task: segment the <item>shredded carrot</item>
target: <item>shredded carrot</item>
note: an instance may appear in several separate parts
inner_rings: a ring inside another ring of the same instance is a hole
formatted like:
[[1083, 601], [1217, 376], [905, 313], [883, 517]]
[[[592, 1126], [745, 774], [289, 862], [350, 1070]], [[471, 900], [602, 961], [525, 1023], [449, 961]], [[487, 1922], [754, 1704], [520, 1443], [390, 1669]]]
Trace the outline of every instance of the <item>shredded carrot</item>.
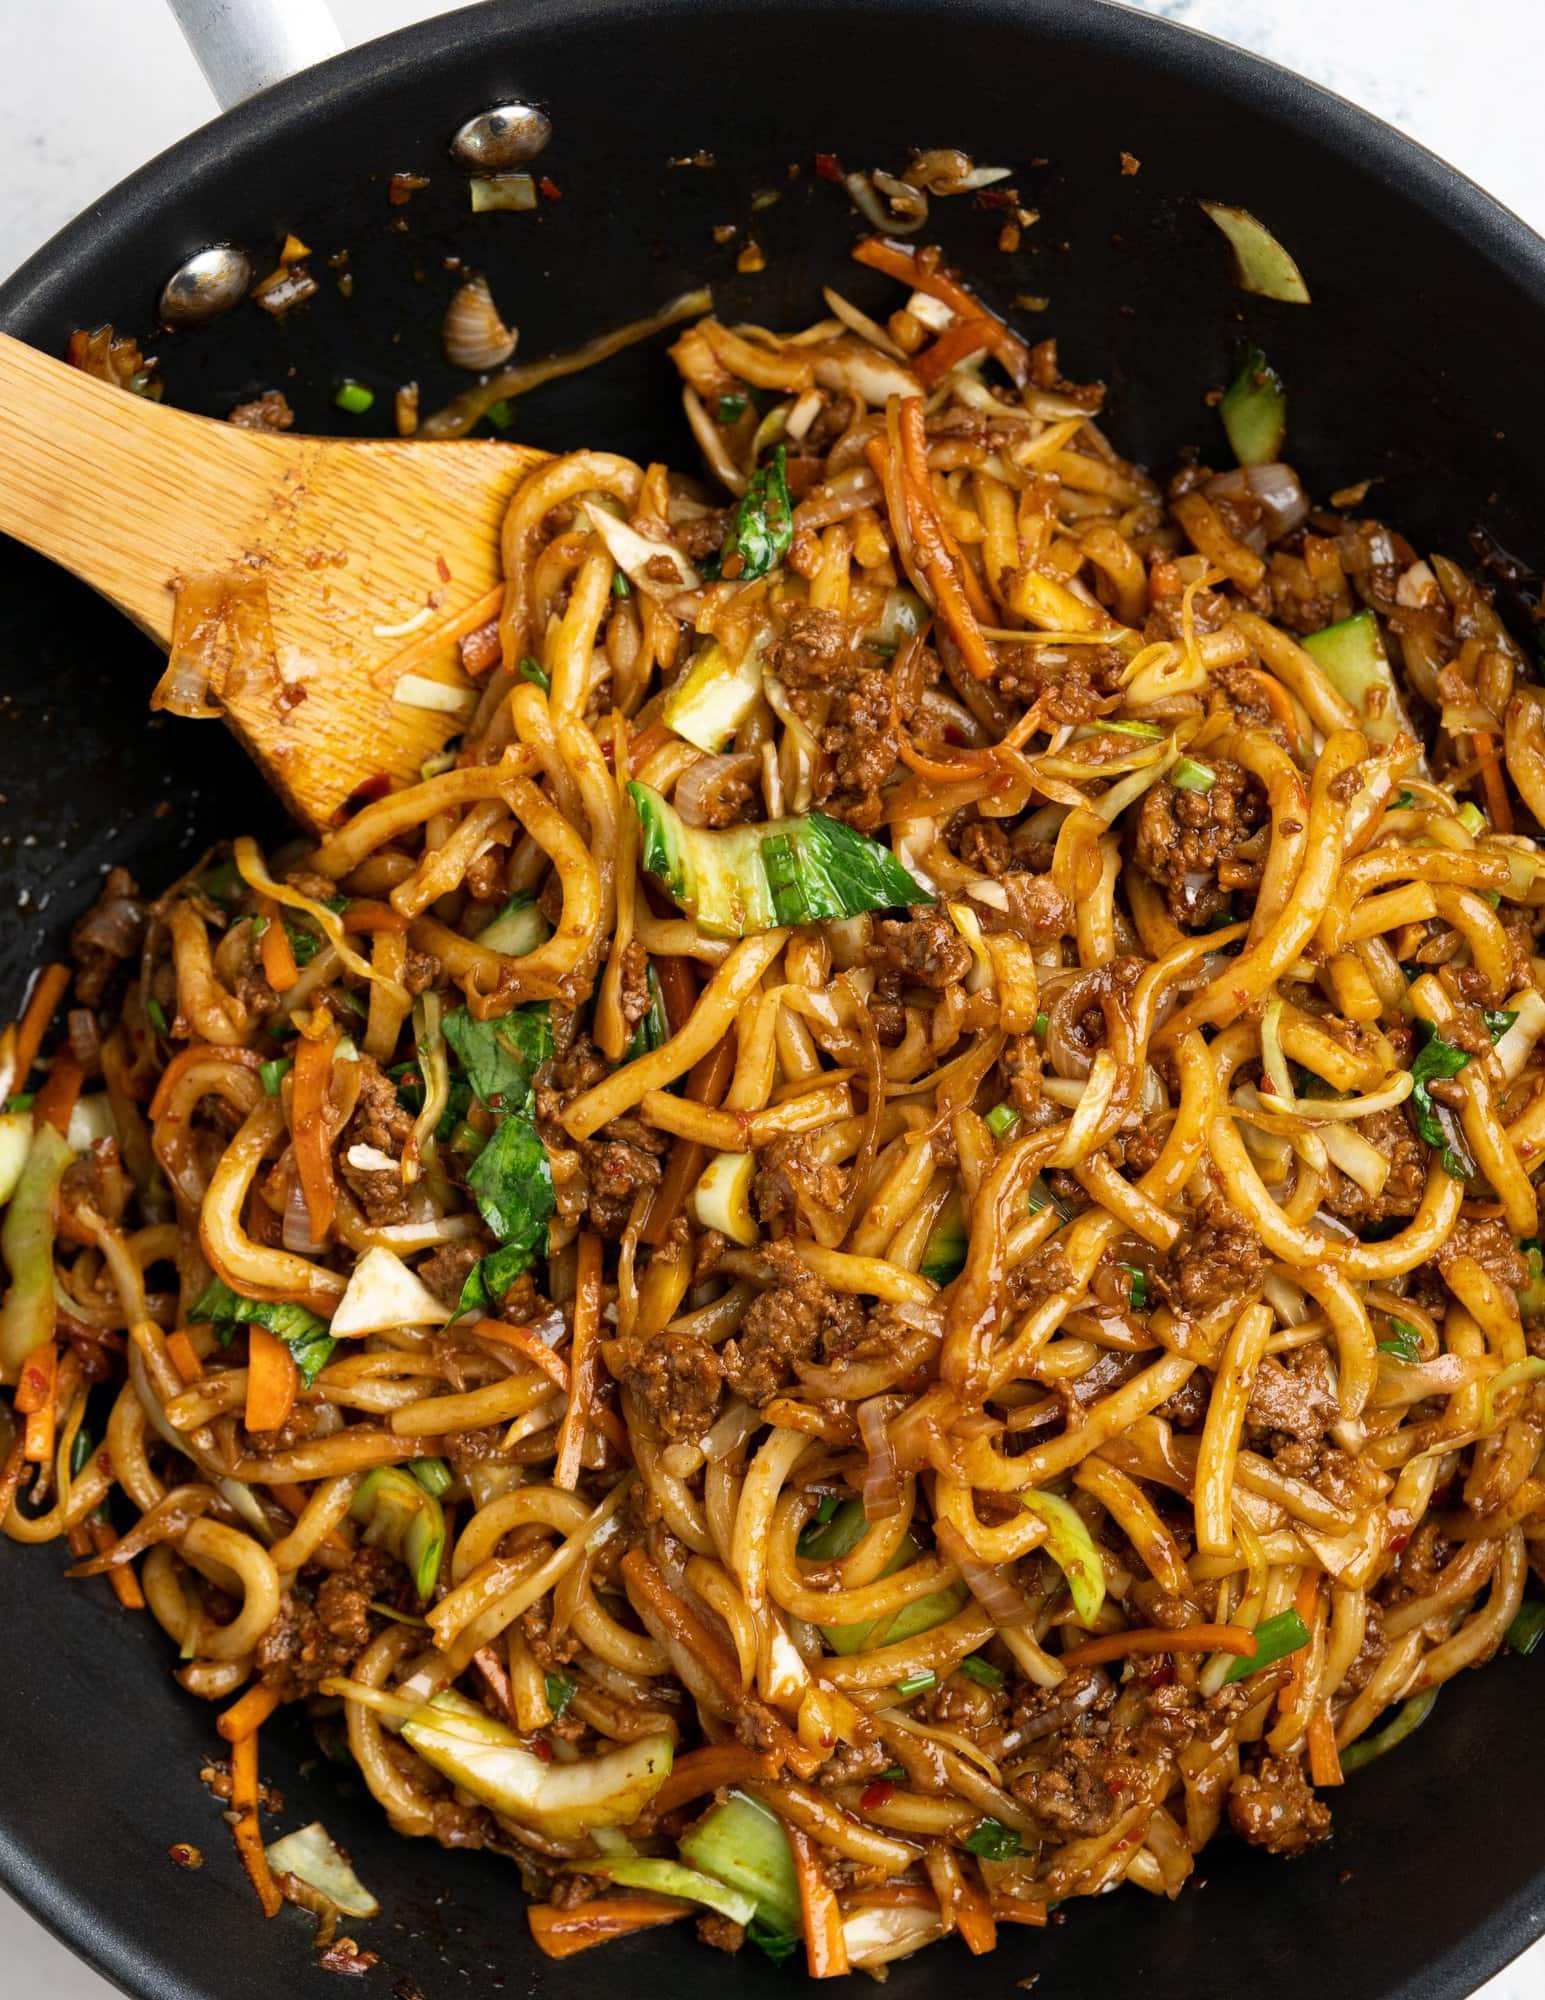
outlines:
[[264, 925], [259, 942], [259, 956], [265, 978], [276, 993], [288, 992], [299, 980], [299, 970], [288, 935], [277, 906], [271, 898], [260, 898], [257, 907]]
[[[1312, 1644], [1297, 1648], [1289, 1657], [1290, 1673], [1278, 1695], [1277, 1712], [1279, 1716], [1286, 1716], [1299, 1706], [1304, 1697], [1305, 1677], [1313, 1652]], [[1319, 1623], [1320, 1611], [1319, 1578], [1317, 1573], [1306, 1569], [1301, 1575], [1295, 1592], [1294, 1607], [1305, 1628], [1313, 1635]]]
[[673, 740], [674, 733], [664, 722], [654, 722], [642, 729], [632, 741], [629, 753], [630, 770], [636, 772], [658, 751]]
[[955, 1925], [972, 1955], [983, 1955], [995, 1950], [997, 1942], [996, 1926], [991, 1900], [985, 1888], [971, 1878], [962, 1866], [954, 1904]]
[[402, 650], [373, 671], [371, 678], [377, 687], [393, 685], [400, 676], [418, 664], [432, 661], [447, 647], [467, 637], [499, 614], [506, 589], [501, 581], [447, 622], [431, 626]]
[[62, 1136], [67, 1133], [72, 1112], [79, 1097], [84, 1078], [83, 1066], [70, 1054], [62, 1050], [53, 1057], [47, 1078], [36, 1097], [33, 1108], [34, 1130], [41, 1130], [45, 1124], [51, 1125]]
[[595, 1395], [601, 1306], [601, 1238], [592, 1232], [583, 1232], [578, 1239], [577, 1272], [569, 1366], [571, 1382], [569, 1400], [560, 1428], [553, 1480], [555, 1487], [572, 1491], [577, 1487], [582, 1467], [582, 1449]]
[[27, 1077], [37, 1056], [43, 1037], [56, 1010], [69, 988], [71, 977], [70, 968], [56, 963], [43, 967], [16, 1030], [14, 1079], [11, 1088], [17, 1091], [25, 1090]]
[[23, 1362], [13, 1398], [13, 1408], [18, 1415], [30, 1415], [53, 1403], [57, 1385], [59, 1350], [56, 1341], [46, 1341], [30, 1352]]
[[230, 1761], [231, 1777], [231, 1804], [236, 1815], [233, 1830], [242, 1863], [255, 1889], [266, 1917], [272, 1918], [282, 1906], [282, 1897], [273, 1877], [266, 1855], [259, 1818], [258, 1733], [256, 1728], [233, 1742]]
[[[676, 1139], [640, 1229], [640, 1241], [656, 1249], [663, 1243], [674, 1218], [681, 1213], [688, 1190], [695, 1184], [707, 1162], [707, 1150], [695, 1141]], [[712, 1108], [720, 1105], [734, 1070], [736, 1051], [734, 1036], [725, 1036], [690, 1070], [685, 1087], [686, 1100]]]
[[1501, 762], [1497, 754], [1495, 736], [1490, 732], [1478, 731], [1471, 734], [1472, 748], [1477, 756], [1488, 808], [1495, 830], [1510, 835], [1514, 829], [1512, 809], [1503, 777]]
[[962, 318], [985, 319], [992, 330], [992, 348], [1018, 386], [1029, 379], [1031, 363], [1030, 350], [976, 295], [926, 258], [920, 259], [910, 247], [877, 236], [863, 239], [852, 251], [854, 259], [946, 304]]
[[992, 348], [994, 343], [993, 324], [979, 314], [958, 319], [944, 329], [927, 348], [912, 358], [910, 365], [913, 372], [925, 386], [932, 386], [959, 363]]
[[653, 957], [651, 961], [672, 1034], [678, 1032], [690, 1015], [697, 997], [698, 987], [688, 960], [672, 956]]
[[283, 1425], [293, 1407], [299, 1386], [299, 1373], [289, 1350], [279, 1338], [265, 1328], [253, 1324], [248, 1330], [248, 1376], [244, 1421], [248, 1432], [274, 1432]]
[[808, 1974], [816, 1979], [846, 1975], [850, 1969], [837, 1896], [824, 1870], [815, 1842], [801, 1829], [787, 1828], [798, 1884], [805, 1937]]
[[650, 1802], [656, 1818], [724, 1786], [736, 1785], [758, 1780], [773, 1780], [779, 1775], [778, 1761], [767, 1753], [757, 1752], [734, 1741], [702, 1746], [677, 1758], [668, 1777]]
[[514, 1349], [549, 1376], [559, 1390], [567, 1394], [570, 1389], [570, 1370], [563, 1358], [559, 1355], [529, 1327], [513, 1325], [494, 1319], [479, 1319], [473, 1330], [476, 1336]]
[[1300, 740], [1300, 724], [1290, 694], [1275, 677], [1261, 669], [1252, 667], [1243, 667], [1235, 670], [1245, 677], [1267, 703], [1289, 739], [1290, 745], [1297, 746]]
[[203, 1061], [231, 1062], [255, 1070], [259, 1068], [264, 1058], [255, 1050], [242, 1047], [225, 1047], [195, 1041], [182, 1049], [171, 1060], [161, 1075], [149, 1107], [149, 1115], [153, 1121], [162, 1116], [178, 1084], [190, 1068]]
[[55, 1444], [56, 1424], [54, 1408], [51, 1402], [48, 1406], [35, 1412], [27, 1418], [25, 1433], [25, 1456], [29, 1462], [44, 1464], [52, 1458]]
[[258, 1683], [248, 1688], [242, 1696], [216, 1718], [216, 1726], [219, 1733], [226, 1741], [234, 1744], [255, 1733], [279, 1705], [280, 1695], [271, 1687]]
[[367, 899], [355, 899], [350, 902], [341, 919], [344, 933], [371, 933], [386, 931], [405, 933], [408, 928], [408, 918], [384, 902]]
[[323, 1243], [334, 1220], [337, 1196], [331, 1152], [329, 1097], [337, 1035], [330, 1032], [314, 1039], [303, 1035], [297, 1044], [292, 1075], [291, 1125], [295, 1162], [299, 1175], [313, 1242]]
[[1150, 1655], [1168, 1653], [1200, 1653], [1220, 1651], [1247, 1658], [1255, 1656], [1257, 1645], [1255, 1634], [1242, 1626], [1227, 1624], [1199, 1624], [1172, 1631], [1153, 1627], [1140, 1627], [1103, 1635], [1064, 1650], [1057, 1656], [1062, 1666], [1082, 1666], [1099, 1664], [1131, 1655]]
[[[145, 1610], [145, 1599], [130, 1562], [126, 1561], [107, 1570], [109, 1582], [123, 1608], [131, 1610]], [[105, 1553], [115, 1545], [118, 1539], [109, 1523], [103, 1520], [93, 1519], [89, 1524], [90, 1539], [98, 1554]]]
[[[941, 618], [975, 678], [986, 680], [992, 675], [995, 665], [966, 594], [961, 572], [950, 558], [933, 502], [921, 437], [922, 404], [919, 398], [907, 398], [900, 403], [902, 451], [901, 498], [916, 555]], [[867, 458], [882, 483], [888, 485], [889, 449], [884, 441], [875, 437], [865, 447]]]
[[1329, 1702], [1325, 1701], [1317, 1708], [1308, 1726], [1307, 1739], [1311, 1780], [1314, 1785], [1322, 1787], [1336, 1787], [1344, 1782]]
[[190, 1385], [199, 1380], [203, 1373], [203, 1366], [186, 1331], [178, 1329], [166, 1336], [167, 1352], [184, 1384]]
[[541, 1903], [527, 1906], [527, 1914], [533, 1940], [545, 1956], [562, 1959], [613, 1939], [678, 1920], [694, 1913], [690, 1905], [641, 1895], [596, 1898], [565, 1910]]

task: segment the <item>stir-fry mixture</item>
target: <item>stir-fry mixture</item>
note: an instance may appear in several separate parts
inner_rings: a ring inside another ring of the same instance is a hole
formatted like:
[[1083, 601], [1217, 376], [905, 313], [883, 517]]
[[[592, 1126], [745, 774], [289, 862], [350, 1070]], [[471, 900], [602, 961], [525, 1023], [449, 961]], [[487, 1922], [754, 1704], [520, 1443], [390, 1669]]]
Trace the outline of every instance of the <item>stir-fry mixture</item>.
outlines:
[[217, 1777], [258, 1896], [366, 1921], [376, 1905], [323, 1830], [263, 1826], [258, 1733], [281, 1704], [301, 1704], [403, 1833], [511, 1857], [550, 1955], [685, 1919], [718, 1948], [800, 1956], [816, 1978], [877, 1966], [955, 1931], [971, 1950], [1121, 1881], [1174, 1897], [1217, 1831], [1292, 1856], [1327, 1838], [1334, 1787], [1417, 1728], [1450, 1678], [1545, 1625], [1527, 1578], [1545, 1566], [1545, 1292], [1534, 1169], [1545, 1147], [1545, 995], [1534, 941], [1545, 896], [1545, 694], [1478, 583], [1361, 512], [1361, 490], [1313, 507], [1283, 456], [1287, 392], [1255, 352], [1222, 402], [1237, 467], [1187, 464], [1165, 489], [1119, 455], [1049, 341], [1029, 346], [924, 251], [873, 237], [855, 254], [907, 288], [884, 325], [829, 291], [830, 318], [793, 335], [703, 318], [675, 342], [687, 416], [716, 488], [592, 449], [545, 461], [516, 492], [503, 533], [503, 607], [461, 650], [479, 705], [460, 748], [320, 841], [267, 853], [242, 836], [149, 904], [120, 872], [4, 1040], [3, 1526], [16, 1542], [67, 1541], [75, 1565], [161, 1624], [230, 1749]]

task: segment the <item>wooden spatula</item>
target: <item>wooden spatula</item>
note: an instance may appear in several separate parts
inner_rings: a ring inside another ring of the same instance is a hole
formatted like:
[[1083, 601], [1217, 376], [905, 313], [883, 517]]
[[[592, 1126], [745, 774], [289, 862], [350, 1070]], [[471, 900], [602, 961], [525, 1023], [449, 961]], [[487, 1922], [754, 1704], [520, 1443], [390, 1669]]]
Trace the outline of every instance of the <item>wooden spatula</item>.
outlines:
[[242, 576], [248, 606], [265, 586], [272, 659], [236, 674], [217, 705], [294, 815], [316, 831], [328, 827], [352, 794], [411, 779], [464, 723], [459, 715], [394, 697], [405, 672], [469, 690], [455, 642], [498, 582], [499, 528], [511, 491], [542, 454], [502, 442], [339, 441], [242, 430], [146, 401], [0, 334], [0, 529], [87, 581], [163, 647], [171, 647], [178, 584], [217, 598], [219, 577]]

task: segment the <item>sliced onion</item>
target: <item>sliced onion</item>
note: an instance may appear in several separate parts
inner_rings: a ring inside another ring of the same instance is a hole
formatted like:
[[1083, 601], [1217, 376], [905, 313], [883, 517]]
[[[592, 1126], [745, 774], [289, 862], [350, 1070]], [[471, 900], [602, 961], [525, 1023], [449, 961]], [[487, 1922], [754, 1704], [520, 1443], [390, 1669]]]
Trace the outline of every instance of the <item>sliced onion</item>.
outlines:
[[67, 1018], [67, 1029], [70, 1052], [81, 1067], [89, 1072], [96, 1067], [100, 1050], [100, 1036], [96, 1015], [91, 1009], [70, 1009]]
[[855, 206], [875, 230], [886, 235], [910, 235], [921, 229], [927, 221], [927, 205], [924, 197], [921, 213], [900, 216], [881, 198], [869, 176], [854, 171], [844, 176], [844, 184]]
[[131, 897], [113, 897], [98, 904], [77, 924], [75, 934], [79, 942], [107, 951], [117, 957], [129, 957], [139, 950], [146, 922], [145, 906]]
[[682, 818], [689, 824], [702, 827], [715, 824], [714, 811], [726, 787], [755, 776], [760, 768], [760, 752], [744, 751], [730, 754], [703, 756], [690, 766], [676, 783], [672, 800]]
[[899, 1512], [902, 1504], [901, 1488], [895, 1453], [886, 1428], [886, 1405], [884, 1399], [876, 1397], [857, 1405], [856, 1416], [869, 1461], [862, 1485], [862, 1500], [866, 1520], [873, 1521], [890, 1518]]
[[519, 333], [505, 325], [496, 309], [486, 277], [480, 275], [461, 286], [448, 305], [442, 324], [442, 341], [447, 358], [456, 366], [478, 373], [502, 366], [514, 354]]
[[955, 149], [935, 148], [917, 154], [907, 172], [907, 181], [937, 196], [950, 196], [974, 191], [1008, 178], [1012, 169], [1006, 167], [976, 167], [968, 155]]
[[325, 1246], [312, 1238], [308, 1212], [300, 1177], [292, 1167], [289, 1175], [282, 1229], [282, 1243], [285, 1250], [297, 1254], [310, 1256], [319, 1255]]
[[1034, 1608], [1007, 1568], [984, 1565], [971, 1552], [963, 1537], [948, 1521], [939, 1520], [934, 1525], [934, 1543], [954, 1566], [973, 1595], [999, 1628], [1026, 1625], [1034, 1620]]
[[1309, 514], [1309, 503], [1295, 470], [1284, 463], [1275, 462], [1230, 470], [1208, 481], [1203, 491], [1209, 499], [1253, 497], [1263, 510], [1264, 518], [1260, 525], [1240, 537], [1259, 554], [1266, 542], [1280, 539], [1301, 525]]
[[1080, 1716], [1096, 1705], [1110, 1685], [1109, 1676], [1102, 1667], [1094, 1667], [1081, 1677], [1071, 1676], [1062, 1686], [1067, 1690], [1047, 1703], [1044, 1709], [1019, 1727], [1019, 1736], [1023, 1742], [1035, 1742], [1071, 1727]]

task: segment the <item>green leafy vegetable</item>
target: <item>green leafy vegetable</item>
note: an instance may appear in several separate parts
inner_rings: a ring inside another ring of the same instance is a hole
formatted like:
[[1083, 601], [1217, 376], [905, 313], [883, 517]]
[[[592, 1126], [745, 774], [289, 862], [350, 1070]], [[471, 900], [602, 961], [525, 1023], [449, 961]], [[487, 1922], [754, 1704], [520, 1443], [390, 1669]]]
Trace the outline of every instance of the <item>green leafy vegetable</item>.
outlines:
[[1225, 1684], [1246, 1678], [1307, 1645], [1310, 1637], [1308, 1629], [1298, 1612], [1291, 1609], [1264, 1621], [1255, 1628], [1256, 1651], [1253, 1656], [1235, 1658], [1224, 1675]]
[[506, 1116], [472, 1165], [466, 1180], [486, 1224], [506, 1250], [522, 1253], [525, 1260], [506, 1282], [518, 1276], [546, 1241], [547, 1225], [555, 1206], [551, 1169], [546, 1149], [534, 1125], [524, 1116]]
[[514, 1113], [529, 1117], [534, 1108], [533, 1078], [540, 1065], [552, 1056], [553, 1043], [549, 1006], [545, 1002], [515, 1010], [500, 1018], [476, 1022], [464, 1007], [446, 1016], [442, 1032], [480, 1102], [497, 1113]]
[[[320, 930], [307, 918], [294, 918], [286, 912], [283, 916], [284, 927], [297, 967], [308, 966], [327, 942]], [[348, 898], [340, 896], [327, 898], [325, 905], [332, 913], [341, 915], [347, 907]]]
[[1015, 1857], [1023, 1851], [1019, 1833], [994, 1818], [984, 1817], [972, 1829], [963, 1842], [965, 1849], [976, 1856], [993, 1860], [1003, 1860]]
[[747, 582], [764, 576], [781, 562], [792, 541], [792, 507], [786, 478], [786, 447], [778, 444], [769, 463], [754, 474], [733, 513], [719, 555], [719, 573], [726, 581]]
[[921, 1670], [905, 1677], [896, 1683], [895, 1692], [898, 1697], [904, 1700], [931, 1689], [937, 1684], [937, 1674], [932, 1670]]
[[716, 419], [719, 424], [727, 426], [735, 423], [745, 412], [748, 406], [746, 397], [742, 395], [728, 394], [719, 396], [716, 406]]
[[798, 1885], [786, 1830], [776, 1815], [758, 1801], [733, 1789], [682, 1836], [677, 1845], [683, 1860], [756, 1898], [759, 1922], [774, 1932], [797, 1932], [801, 1920]]
[[544, 1678], [544, 1689], [548, 1705], [555, 1719], [562, 1715], [570, 1703], [579, 1685], [575, 1678], [559, 1673], [548, 1672]]
[[226, 859], [199, 878], [198, 886], [204, 895], [227, 909], [239, 901], [245, 890], [245, 884], [233, 861]]
[[1454, 1076], [1470, 1061], [1470, 1053], [1446, 1041], [1429, 1022], [1418, 1021], [1415, 1028], [1421, 1045], [1412, 1066], [1413, 1088], [1411, 1097], [1419, 1135], [1429, 1145], [1438, 1150], [1444, 1171], [1454, 1179], [1469, 1180], [1476, 1171], [1466, 1152], [1455, 1120], [1431, 1098], [1429, 1086], [1432, 1080]]
[[1484, 1022], [1494, 1044], [1501, 1039], [1517, 1020], [1518, 1016], [1516, 1011], [1500, 1010], [1483, 1010]]
[[484, 413], [485, 418], [494, 429], [501, 430], [506, 429], [513, 420], [513, 411], [510, 398], [499, 398], [488, 406]]
[[656, 790], [634, 780], [627, 788], [642, 830], [640, 862], [670, 896], [709, 935], [739, 937], [779, 927], [854, 916], [867, 911], [933, 902], [934, 898], [908, 872], [889, 849], [820, 812], [768, 823], [711, 829], [688, 826]]
[[549, 934], [549, 927], [530, 892], [518, 892], [511, 896], [487, 926], [477, 934], [477, 942], [484, 947], [512, 956], [523, 956], [544, 941]]
[[970, 1655], [959, 1663], [958, 1671], [977, 1684], [992, 1689], [1002, 1687], [1005, 1677], [1002, 1671], [979, 1655]]
[[1254, 294], [1287, 303], [1309, 304], [1310, 292], [1293, 257], [1263, 223], [1246, 209], [1203, 199], [1199, 205], [1225, 236], [1231, 247], [1234, 280], [1241, 288]]
[[1052, 1492], [1022, 1492], [1021, 1503], [1047, 1525], [1044, 1550], [1065, 1574], [1076, 1614], [1084, 1625], [1092, 1625], [1103, 1605], [1108, 1587], [1103, 1559], [1081, 1515], [1070, 1501]]
[[247, 1300], [215, 1277], [189, 1311], [190, 1321], [211, 1323], [221, 1344], [228, 1344], [238, 1324], [260, 1324], [282, 1341], [291, 1353], [305, 1385], [309, 1387], [326, 1364], [336, 1344], [328, 1331], [327, 1322], [299, 1305]]
[[1244, 349], [1238, 372], [1221, 400], [1219, 411], [1229, 443], [1239, 464], [1246, 467], [1277, 461], [1281, 455], [1287, 424], [1287, 397], [1283, 383], [1258, 346], [1251, 344]]
[[1399, 793], [1391, 802], [1388, 811], [1420, 810], [1420, 804], [1417, 798], [1408, 790], [1402, 789]]
[[761, 637], [756, 635], [735, 654], [715, 639], [699, 650], [664, 696], [661, 713], [666, 725], [696, 747], [712, 753], [722, 752], [762, 699], [764, 680]]
[[405, 1469], [379, 1466], [363, 1479], [350, 1504], [350, 1516], [364, 1527], [363, 1538], [367, 1544], [389, 1550], [409, 1570], [421, 1601], [430, 1598], [438, 1578], [446, 1542], [445, 1518], [439, 1499]]
[[775, 1965], [784, 1964], [799, 1948], [799, 1936], [795, 1931], [766, 1923], [760, 1917], [753, 1920], [746, 1933], [748, 1941], [755, 1946]]
[[[1403, 731], [1417, 740], [1404, 706], [1373, 610], [1366, 609], [1306, 637], [1300, 642], [1321, 667], [1339, 694], [1351, 705], [1365, 734], [1373, 743], [1388, 744]], [[1420, 775], [1427, 773], [1425, 763], [1419, 764]]]
[[259, 1074], [265, 1094], [271, 1097], [279, 1097], [283, 1078], [293, 1067], [293, 1058], [277, 1058], [262, 1063], [259, 1067]]
[[[819, 1628], [835, 1653], [848, 1656], [883, 1643], [898, 1642], [933, 1627], [957, 1613], [968, 1596], [964, 1584], [956, 1584], [909, 1602], [895, 1613], [880, 1619]], [[807, 1560], [826, 1563], [848, 1555], [858, 1545], [868, 1525], [861, 1500], [837, 1504], [824, 1524], [808, 1525], [799, 1539], [798, 1553]], [[916, 1559], [920, 1550], [910, 1533], [904, 1539], [883, 1574], [892, 1575]]]
[[482, 1258], [468, 1275], [459, 1297], [455, 1317], [460, 1317], [469, 1313], [490, 1314], [495, 1312], [506, 1292], [529, 1266], [535, 1251], [516, 1241]]
[[1390, 1354], [1405, 1364], [1416, 1364], [1421, 1358], [1421, 1336], [1419, 1330], [1409, 1322], [1392, 1316], [1389, 1322], [1392, 1338], [1377, 1343], [1378, 1351]]

